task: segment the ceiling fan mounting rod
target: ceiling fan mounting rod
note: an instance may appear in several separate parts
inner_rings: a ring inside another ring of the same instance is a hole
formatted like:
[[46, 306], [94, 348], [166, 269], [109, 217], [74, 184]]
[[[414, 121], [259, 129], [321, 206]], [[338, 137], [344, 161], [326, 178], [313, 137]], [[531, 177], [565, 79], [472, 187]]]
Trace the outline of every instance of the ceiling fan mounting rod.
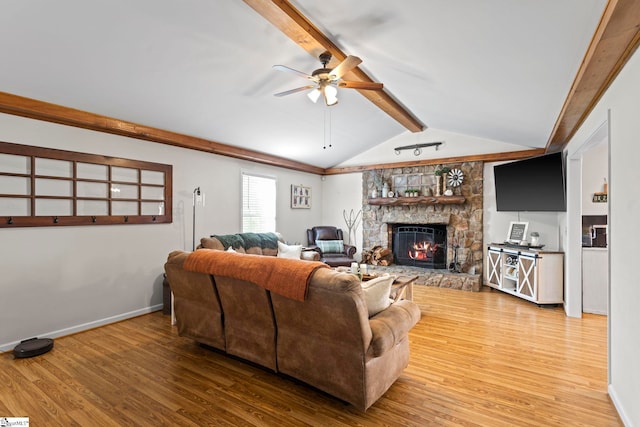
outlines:
[[322, 63], [323, 67], [323, 68], [327, 68], [327, 64], [331, 61], [332, 55], [330, 52], [326, 51], [319, 55], [320, 62]]

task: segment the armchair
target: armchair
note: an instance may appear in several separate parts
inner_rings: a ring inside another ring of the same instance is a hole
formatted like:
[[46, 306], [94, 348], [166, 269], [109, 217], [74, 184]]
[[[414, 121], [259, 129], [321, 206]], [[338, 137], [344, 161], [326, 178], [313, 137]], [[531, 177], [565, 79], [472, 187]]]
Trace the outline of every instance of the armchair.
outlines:
[[344, 244], [343, 234], [342, 230], [332, 226], [317, 226], [307, 230], [308, 246], [320, 254], [320, 261], [326, 263], [332, 267], [343, 266], [348, 266], [355, 261], [354, 256], [356, 250], [355, 246]]

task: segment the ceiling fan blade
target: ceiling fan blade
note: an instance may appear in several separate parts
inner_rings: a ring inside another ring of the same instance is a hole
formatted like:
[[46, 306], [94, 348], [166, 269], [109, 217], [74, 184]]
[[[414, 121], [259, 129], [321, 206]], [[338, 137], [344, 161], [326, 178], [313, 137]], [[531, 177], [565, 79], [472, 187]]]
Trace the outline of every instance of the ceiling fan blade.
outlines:
[[296, 74], [300, 77], [311, 80], [314, 80], [314, 77], [308, 74], [302, 72], [283, 65], [274, 65], [272, 68], [276, 70]]
[[274, 96], [279, 97], [280, 97], [284, 96], [303, 91], [317, 87], [314, 85], [308, 85], [306, 86], [297, 88], [274, 94]]
[[334, 68], [333, 69], [330, 74], [330, 80], [337, 80], [341, 78], [345, 74], [360, 64], [363, 61], [358, 57], [350, 55], [343, 61]]
[[375, 82], [368, 82], [346, 81], [339, 81], [338, 86], [342, 88], [346, 88], [366, 90], [383, 90], [383, 84]]

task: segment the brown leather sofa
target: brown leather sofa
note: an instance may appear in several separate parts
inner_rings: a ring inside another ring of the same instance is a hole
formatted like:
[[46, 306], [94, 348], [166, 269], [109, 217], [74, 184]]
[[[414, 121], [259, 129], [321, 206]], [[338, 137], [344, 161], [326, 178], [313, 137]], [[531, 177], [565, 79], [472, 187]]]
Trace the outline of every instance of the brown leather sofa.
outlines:
[[[345, 244], [342, 230], [333, 226], [316, 226], [307, 230], [308, 247], [316, 251], [321, 255], [319, 260], [333, 267], [344, 266], [348, 266], [355, 261], [354, 256], [356, 252], [356, 247], [351, 245]], [[324, 251], [317, 245], [318, 241], [341, 241], [343, 242], [340, 248], [329, 251]]]
[[[407, 300], [399, 300], [369, 319], [360, 283], [356, 276], [326, 268], [318, 268], [310, 275], [305, 300], [296, 300], [265, 289], [251, 282], [230, 277], [190, 271], [183, 267], [190, 253], [175, 250], [169, 255], [165, 268], [174, 296], [174, 308], [179, 335], [190, 338], [302, 381], [351, 404], [364, 411], [379, 399], [402, 373], [409, 360], [409, 330], [419, 321], [421, 314], [417, 305]], [[254, 256], [233, 254], [238, 259], [235, 263], [241, 268]], [[283, 261], [302, 262], [268, 257], [275, 263]]]

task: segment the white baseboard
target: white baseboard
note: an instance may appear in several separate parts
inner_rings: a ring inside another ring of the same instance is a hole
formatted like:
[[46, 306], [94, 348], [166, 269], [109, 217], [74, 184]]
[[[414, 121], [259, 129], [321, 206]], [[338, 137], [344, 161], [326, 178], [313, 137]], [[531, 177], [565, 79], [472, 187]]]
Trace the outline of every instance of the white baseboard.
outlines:
[[624, 409], [621, 404], [614, 389], [612, 384], [609, 384], [608, 388], [608, 392], [611, 399], [624, 425], [625, 426], [630, 427], [633, 425], [626, 415]]
[[[49, 332], [45, 332], [33, 335], [34, 337], [45, 338], [55, 338], [80, 332], [102, 326], [135, 317], [163, 309], [163, 303], [155, 305], [110, 317], [67, 328]], [[6, 343], [0, 344], [0, 353], [12, 350], [20, 341]], [[30, 337], [26, 337], [25, 339], [32, 338]]]

